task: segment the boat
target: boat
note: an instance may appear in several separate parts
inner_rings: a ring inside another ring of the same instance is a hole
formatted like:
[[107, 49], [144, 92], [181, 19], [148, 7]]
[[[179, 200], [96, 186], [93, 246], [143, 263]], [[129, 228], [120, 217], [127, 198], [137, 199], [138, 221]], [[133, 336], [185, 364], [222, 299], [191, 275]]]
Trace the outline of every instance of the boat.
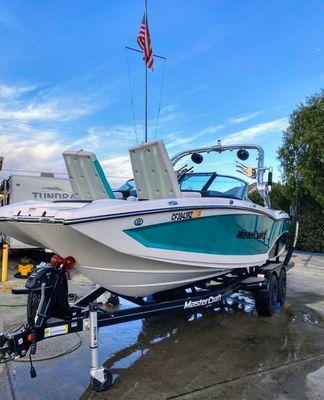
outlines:
[[[30, 244], [47, 248], [63, 257], [74, 256], [79, 271], [99, 285], [114, 293], [134, 298], [140, 298], [214, 279], [225, 274], [241, 274], [250, 269], [262, 266], [270, 260], [278, 258], [285, 248], [285, 239], [289, 223], [289, 216], [283, 211], [271, 209], [269, 197], [272, 180], [270, 169], [267, 183], [264, 179], [264, 150], [258, 145], [223, 145], [219, 142], [213, 146], [188, 150], [177, 154], [170, 159], [163, 142], [158, 140], [129, 149], [137, 196], [102, 199], [94, 201], [71, 200], [48, 203], [36, 202], [25, 202], [0, 208], [0, 231]], [[235, 150], [240, 161], [247, 159], [250, 150], [256, 151], [258, 165], [254, 168], [239, 164], [240, 171], [256, 178], [258, 190], [264, 200], [264, 207], [253, 203], [248, 198], [248, 183], [240, 177], [219, 174], [214, 171], [198, 172], [186, 165], [176, 170], [176, 164], [190, 157], [194, 166], [202, 164], [204, 154], [217, 154]]]

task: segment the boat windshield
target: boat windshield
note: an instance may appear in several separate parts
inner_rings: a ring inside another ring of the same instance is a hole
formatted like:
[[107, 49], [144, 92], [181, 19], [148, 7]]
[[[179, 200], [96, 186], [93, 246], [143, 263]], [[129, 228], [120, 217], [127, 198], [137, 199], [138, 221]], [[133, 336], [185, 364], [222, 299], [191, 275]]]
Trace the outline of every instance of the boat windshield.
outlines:
[[201, 192], [202, 191], [213, 176], [213, 173], [209, 173], [204, 174], [200, 173], [189, 173], [180, 178], [179, 182], [180, 190], [183, 191], [197, 191]]
[[134, 179], [130, 179], [127, 181], [122, 185], [118, 188], [118, 190], [125, 191], [131, 191], [136, 190], [135, 187], [135, 181]]
[[245, 195], [246, 191], [247, 183], [240, 179], [231, 176], [219, 175], [215, 173], [189, 173], [181, 177], [179, 183], [181, 191], [191, 191], [200, 192], [202, 197], [223, 197], [230, 198], [243, 199]]
[[[179, 180], [179, 184], [181, 192], [200, 192], [202, 197], [220, 197], [242, 199], [244, 198], [247, 188], [247, 183], [241, 179], [230, 176], [220, 175], [210, 172], [212, 173], [188, 173], [182, 176]], [[124, 183], [117, 191], [125, 192], [125, 198], [128, 196], [137, 196], [134, 178]]]

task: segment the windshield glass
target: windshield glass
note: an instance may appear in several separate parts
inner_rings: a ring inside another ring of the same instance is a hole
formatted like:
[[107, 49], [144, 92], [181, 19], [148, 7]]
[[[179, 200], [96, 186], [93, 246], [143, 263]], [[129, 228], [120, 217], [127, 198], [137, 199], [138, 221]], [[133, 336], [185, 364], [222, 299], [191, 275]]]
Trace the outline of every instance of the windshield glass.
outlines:
[[119, 187], [118, 190], [120, 190], [127, 191], [125, 190], [131, 191], [135, 189], [135, 183], [134, 179], [131, 179], [129, 180]]
[[242, 199], [245, 195], [247, 183], [237, 178], [229, 176], [218, 175], [215, 173], [188, 173], [180, 178], [179, 185], [181, 191], [196, 191], [201, 193], [202, 197], [221, 197]]
[[210, 173], [199, 173], [195, 174], [187, 174], [183, 176], [180, 180], [179, 184], [181, 192], [182, 191], [201, 191], [208, 182], [212, 176], [214, 174]]
[[247, 184], [239, 179], [232, 177], [217, 175], [210, 185], [206, 191], [206, 196], [211, 197], [226, 197], [233, 198], [242, 199], [245, 193], [245, 188]]

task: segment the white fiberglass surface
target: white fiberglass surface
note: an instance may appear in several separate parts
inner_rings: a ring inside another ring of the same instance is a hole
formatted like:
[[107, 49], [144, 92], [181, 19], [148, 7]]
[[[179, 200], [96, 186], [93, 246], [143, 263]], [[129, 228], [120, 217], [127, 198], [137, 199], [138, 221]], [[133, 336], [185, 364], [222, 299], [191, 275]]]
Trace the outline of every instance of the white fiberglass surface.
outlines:
[[72, 201], [70, 202], [44, 202], [28, 201], [15, 203], [11, 205], [0, 207], [0, 217], [11, 217], [19, 215], [24, 216], [41, 216], [46, 210], [46, 216], [54, 216], [57, 211], [62, 209], [69, 210], [83, 207], [86, 203], [81, 203]]
[[81, 208], [69, 211], [67, 210], [58, 211], [55, 218], [70, 220], [76, 220], [80, 218], [94, 218], [98, 216], [110, 215], [128, 213], [137, 213], [162, 210], [169, 210], [181, 208], [192, 208], [196, 209], [209, 207], [240, 208], [253, 211], [259, 211], [264, 213], [275, 219], [284, 218], [288, 218], [288, 215], [279, 211], [267, 209], [263, 207], [254, 204], [249, 201], [235, 199], [219, 198], [205, 198], [190, 197], [186, 198], [168, 199], [140, 201], [110, 200], [99, 200], [91, 203]]
[[94, 201], [90, 203], [78, 202], [60, 202], [50, 203], [29, 201], [8, 206], [0, 207], [0, 217], [9, 218], [19, 215], [21, 217], [53, 217], [59, 220], [75, 220], [83, 218], [93, 218], [100, 216], [129, 213], [137, 213], [162, 210], [169, 210], [183, 208], [192, 208], [196, 209], [209, 207], [240, 208], [253, 211], [260, 211], [276, 219], [283, 218], [288, 218], [287, 214], [279, 211], [267, 209], [247, 201], [234, 199], [220, 198], [207, 198], [187, 197], [189, 198], [165, 199], [158, 200], [136, 201], [118, 200], [110, 199]]

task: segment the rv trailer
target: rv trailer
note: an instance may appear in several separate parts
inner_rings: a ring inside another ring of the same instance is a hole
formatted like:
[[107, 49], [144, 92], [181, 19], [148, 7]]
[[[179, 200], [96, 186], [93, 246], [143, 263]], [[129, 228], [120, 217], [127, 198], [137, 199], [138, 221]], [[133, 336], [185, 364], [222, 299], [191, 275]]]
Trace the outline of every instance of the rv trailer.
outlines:
[[[51, 173], [42, 173], [39, 175], [30, 176], [32, 175], [13, 174], [0, 183], [0, 206], [3, 206], [28, 200], [37, 201], [46, 201], [69, 200], [74, 198], [74, 196], [69, 179], [56, 177]], [[34, 247], [7, 236], [6, 241], [9, 245], [10, 249], [28, 249]]]

